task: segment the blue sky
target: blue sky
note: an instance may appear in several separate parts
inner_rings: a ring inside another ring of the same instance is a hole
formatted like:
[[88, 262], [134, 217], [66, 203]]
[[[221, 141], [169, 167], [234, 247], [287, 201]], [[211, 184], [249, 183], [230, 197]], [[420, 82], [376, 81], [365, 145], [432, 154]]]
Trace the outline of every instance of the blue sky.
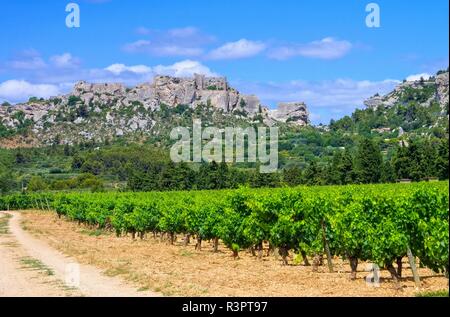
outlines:
[[[448, 0], [421, 1], [401, 0], [364, 1], [360, 0], [273, 1], [239, 0], [220, 1], [210, 0], [181, 1], [107, 0], [74, 0], [80, 7], [81, 28], [67, 28], [65, 7], [71, 1], [57, 0], [18, 0], [1, 2], [0, 37], [0, 99], [18, 103], [32, 95], [43, 96], [68, 92], [75, 81], [86, 80], [95, 82], [116, 81], [131, 85], [150, 80], [157, 73], [188, 76], [194, 72], [223, 75], [242, 92], [257, 94], [270, 109], [282, 101], [304, 101], [309, 106], [314, 123], [327, 122], [332, 118], [339, 118], [358, 107], [363, 107], [363, 100], [377, 92], [386, 93], [401, 80], [417, 74], [432, 74], [448, 65], [449, 46], [448, 39]], [[367, 28], [365, 21], [368, 14], [365, 9], [369, 2], [376, 2], [380, 8], [381, 28]]]

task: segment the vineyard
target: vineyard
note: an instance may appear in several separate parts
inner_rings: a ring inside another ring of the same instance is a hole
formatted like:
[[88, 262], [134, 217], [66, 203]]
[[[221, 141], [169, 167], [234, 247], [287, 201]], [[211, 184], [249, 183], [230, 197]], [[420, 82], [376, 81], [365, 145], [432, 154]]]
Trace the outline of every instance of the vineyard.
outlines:
[[413, 269], [417, 258], [421, 266], [429, 268], [448, 277], [449, 229], [449, 182], [430, 183], [281, 188], [277, 189], [254, 189], [242, 188], [238, 190], [214, 191], [127, 193], [47, 193], [28, 195], [0, 196], [0, 210], [42, 209], [56, 212], [59, 216], [94, 228], [113, 231], [117, 236], [130, 235], [132, 239], [143, 238], [147, 235], [166, 239], [171, 245], [181, 236], [186, 242], [195, 238], [196, 248], [201, 249], [203, 240], [213, 241], [214, 251], [218, 250], [219, 244], [224, 244], [236, 259], [242, 250], [250, 250], [259, 258], [266, 252], [277, 250], [284, 263], [288, 265], [288, 256], [291, 251], [302, 256], [305, 265], [309, 265], [308, 258], [313, 260], [313, 270], [325, 260], [329, 270], [333, 271], [332, 259], [337, 255], [350, 263], [352, 279], [356, 278], [358, 262], [369, 261], [387, 269], [395, 282], [402, 274], [401, 259], [407, 256]]

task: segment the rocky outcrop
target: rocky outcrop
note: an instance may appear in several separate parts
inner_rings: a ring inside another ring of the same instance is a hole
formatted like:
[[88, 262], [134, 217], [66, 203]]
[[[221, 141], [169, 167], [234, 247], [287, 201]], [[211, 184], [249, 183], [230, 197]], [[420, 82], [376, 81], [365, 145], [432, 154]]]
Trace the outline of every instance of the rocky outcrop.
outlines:
[[411, 90], [418, 92], [422, 91], [427, 93], [425, 93], [427, 100], [420, 100], [421, 106], [429, 106], [434, 102], [438, 102], [443, 111], [448, 103], [448, 96], [449, 74], [448, 72], [442, 72], [434, 77], [432, 77], [428, 80], [406, 81], [400, 84], [391, 92], [383, 96], [378, 95], [378, 94], [364, 101], [364, 104], [369, 108], [376, 109], [381, 106], [389, 108], [399, 103], [405, 103], [405, 95], [410, 94]]
[[445, 109], [449, 102], [449, 72], [445, 72], [437, 75], [435, 80], [437, 88], [437, 96], [438, 100], [441, 105], [441, 107]]
[[126, 89], [122, 84], [91, 84], [84, 82], [80, 82], [76, 84], [71, 95], [80, 97], [85, 104], [94, 103], [108, 104], [112, 102], [128, 105], [138, 102], [144, 105], [146, 109], [150, 109], [154, 110], [162, 104], [171, 107], [175, 107], [179, 105], [188, 105], [193, 108], [202, 104], [211, 106], [226, 113], [231, 113], [236, 110], [252, 115], [260, 113], [261, 101], [255, 96], [251, 95], [249, 96], [240, 94], [237, 90], [229, 87], [226, 78], [222, 77], [207, 77], [203, 75], [195, 74], [193, 78], [182, 78], [166, 76], [156, 76], [152, 83], [146, 83], [130, 89]]
[[278, 104], [278, 109], [272, 111], [271, 115], [278, 121], [289, 123], [293, 123], [297, 125], [303, 126], [309, 124], [309, 113], [306, 104], [302, 102], [285, 102]]
[[[180, 105], [193, 109], [202, 106], [216, 114], [230, 118], [231, 117], [251, 123], [261, 121], [267, 125], [273, 125], [279, 122], [296, 124], [302, 126], [308, 124], [308, 112], [305, 103], [281, 103], [278, 110], [272, 111], [262, 105], [260, 99], [254, 95], [245, 95], [229, 86], [225, 77], [206, 77], [202, 75], [196, 75], [191, 78], [181, 78], [166, 76], [158, 76], [150, 83], [145, 83], [131, 88], [115, 83], [88, 83], [82, 80], [76, 84], [70, 94], [54, 97], [47, 100], [42, 100], [0, 108], [0, 124], [10, 129], [18, 129], [25, 126], [31, 126], [32, 133], [44, 144], [54, 143], [56, 138], [61, 143], [71, 143], [86, 140], [100, 141], [133, 134], [144, 135], [158, 135], [161, 130], [154, 130], [155, 125], [170, 126], [172, 118], [163, 115], [162, 107], [173, 109], [171, 114], [176, 115]], [[221, 118], [221, 122], [228, 120]]]
[[369, 108], [377, 109], [379, 106], [383, 105], [384, 101], [383, 97], [378, 95], [376, 95], [364, 101], [364, 104]]
[[195, 74], [193, 78], [178, 78], [166, 76], [159, 76], [155, 77], [152, 89], [154, 97], [158, 103], [174, 107], [180, 104], [189, 105], [194, 108], [202, 104], [211, 106], [226, 113], [231, 113], [238, 110], [246, 113], [251, 116], [260, 113], [261, 101], [255, 96], [251, 95], [249, 96], [240, 94], [237, 90], [230, 88], [225, 77], [206, 77], [203, 75]]

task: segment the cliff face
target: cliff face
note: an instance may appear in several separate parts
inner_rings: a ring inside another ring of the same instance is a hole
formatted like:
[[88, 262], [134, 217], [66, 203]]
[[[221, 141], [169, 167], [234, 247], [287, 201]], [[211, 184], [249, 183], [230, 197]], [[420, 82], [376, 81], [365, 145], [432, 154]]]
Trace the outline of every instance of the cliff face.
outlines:
[[[163, 125], [169, 126], [179, 121], [180, 109], [190, 108], [194, 112], [203, 107], [212, 112], [211, 119], [218, 115], [227, 118], [237, 118], [251, 123], [257, 120], [269, 125], [285, 122], [305, 126], [308, 122], [308, 112], [304, 103], [281, 103], [279, 111], [270, 111], [262, 105], [258, 97], [253, 95], [244, 95], [229, 86], [226, 78], [216, 77], [211, 78], [196, 74], [193, 78], [180, 78], [165, 76], [158, 76], [150, 83], [146, 83], [130, 88], [115, 83], [93, 84], [82, 81], [77, 83], [70, 94], [51, 98], [47, 100], [39, 100], [7, 107], [0, 107], [0, 125], [11, 130], [28, 129], [34, 137], [43, 144], [58, 143], [71, 143], [89, 140], [99, 141], [132, 134], [153, 135], [161, 133], [157, 127]], [[212, 126], [216, 122], [207, 122]]]
[[444, 107], [449, 104], [449, 72], [445, 72], [436, 76], [435, 82], [437, 87], [437, 99], [441, 106]]
[[154, 78], [153, 83], [148, 83], [140, 85], [131, 89], [127, 89], [123, 86], [119, 84], [91, 84], [84, 82], [80, 82], [75, 85], [72, 95], [76, 96], [81, 98], [85, 104], [94, 103], [103, 103], [118, 102], [125, 106], [138, 102], [143, 104], [146, 109], [158, 110], [162, 104], [171, 107], [175, 107], [179, 105], [187, 105], [194, 109], [200, 105], [210, 105], [216, 109], [221, 110], [225, 113], [232, 113], [235, 111], [244, 112], [251, 116], [261, 112], [261, 102], [256, 96], [250, 95], [242, 95], [236, 90], [229, 87], [225, 78], [210, 78], [200, 75], [195, 75], [194, 78], [180, 78], [165, 76], [158, 76]]

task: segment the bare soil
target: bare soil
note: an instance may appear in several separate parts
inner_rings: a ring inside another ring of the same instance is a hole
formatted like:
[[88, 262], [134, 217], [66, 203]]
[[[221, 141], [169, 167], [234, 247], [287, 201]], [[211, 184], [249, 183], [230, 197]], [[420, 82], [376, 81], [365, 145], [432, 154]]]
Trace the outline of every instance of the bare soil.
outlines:
[[31, 297], [39, 297], [44, 296], [49, 297], [78, 296], [82, 295], [76, 290], [70, 289], [66, 287], [54, 276], [53, 271], [43, 265], [38, 261], [30, 257], [21, 245], [17, 241], [8, 229], [8, 220], [5, 214], [0, 214], [0, 223], [1, 227], [0, 234], [0, 297], [18, 297], [22, 296]]
[[[52, 248], [44, 241], [37, 239], [24, 230], [21, 225], [22, 213], [3, 213], [3, 227], [7, 216], [8, 224], [5, 235], [0, 236], [0, 242], [4, 242], [0, 246], [0, 296], [66, 296], [70, 295], [77, 296], [127, 297], [148, 296], [157, 296], [159, 295], [148, 290], [138, 290], [139, 286], [124, 282], [121, 278], [107, 276], [97, 268], [79, 263], [73, 258], [67, 256]], [[30, 276], [30, 272], [22, 271], [20, 265], [32, 271], [37, 271], [48, 279], [41, 283]]]
[[368, 263], [359, 263], [356, 281], [349, 280], [350, 268], [349, 263], [338, 258], [333, 258], [334, 272], [329, 274], [325, 259], [323, 266], [319, 267], [318, 272], [312, 272], [312, 267], [303, 265], [302, 261], [290, 254], [289, 259], [290, 265], [282, 265], [281, 259], [275, 255], [264, 256], [261, 260], [246, 251], [241, 252], [238, 260], [233, 259], [231, 251], [220, 243], [218, 254], [213, 252], [212, 244], [203, 241], [202, 251], [195, 250], [195, 241], [191, 238], [191, 243], [185, 247], [181, 235], [173, 246], [151, 235], [133, 241], [130, 236], [117, 238], [114, 234], [60, 219], [55, 214], [39, 212], [24, 212], [22, 225], [27, 231], [61, 252], [74, 258], [81, 263], [98, 267], [110, 276], [119, 276], [139, 286], [141, 290], [151, 290], [169, 296], [281, 296], [293, 297], [314, 296], [355, 296], [359, 297], [372, 296], [413, 296], [420, 291], [436, 291], [448, 288], [448, 279], [425, 268], [419, 269], [422, 284], [420, 289], [416, 289], [406, 257], [403, 262], [403, 277], [400, 282], [399, 290], [386, 270], [381, 270], [381, 282], [379, 287], [369, 286], [366, 281]]

